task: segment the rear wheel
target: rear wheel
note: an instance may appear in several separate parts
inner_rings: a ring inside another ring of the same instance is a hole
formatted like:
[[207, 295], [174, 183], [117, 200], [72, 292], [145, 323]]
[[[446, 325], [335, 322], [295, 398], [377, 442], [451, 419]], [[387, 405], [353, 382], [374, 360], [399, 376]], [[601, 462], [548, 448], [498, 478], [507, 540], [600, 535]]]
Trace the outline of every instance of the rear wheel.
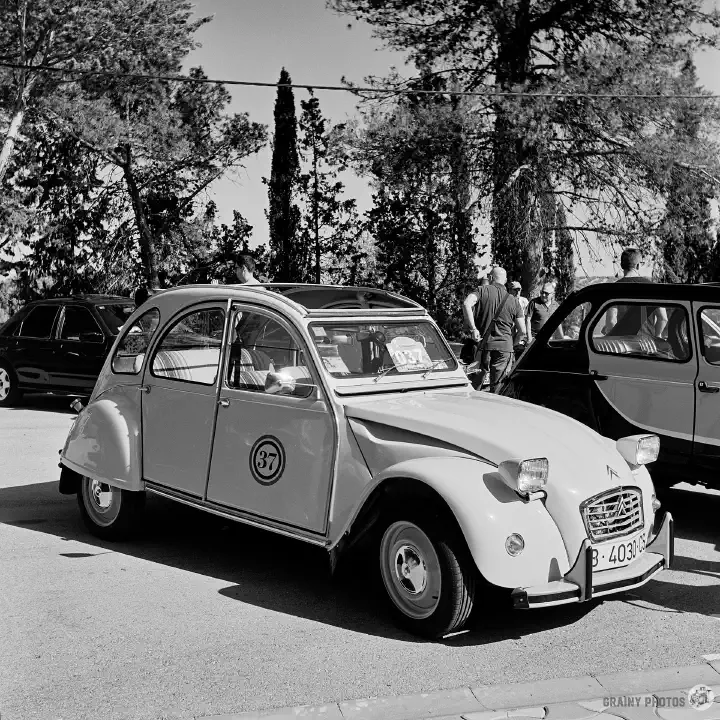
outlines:
[[18, 385], [17, 376], [10, 366], [4, 362], [0, 362], [0, 407], [5, 406], [10, 406], [16, 403], [22, 395]]
[[387, 524], [380, 543], [380, 568], [382, 580], [393, 612], [398, 622], [415, 634], [435, 639], [462, 628], [470, 616], [474, 602], [476, 582], [474, 564], [461, 538], [444, 527], [444, 523], [434, 519], [410, 516], [406, 519], [397, 519]]
[[83, 520], [87, 528], [95, 535], [104, 539], [121, 539], [129, 536], [136, 530], [144, 507], [145, 496], [144, 492], [133, 492], [114, 487], [83, 475], [80, 482], [77, 498]]

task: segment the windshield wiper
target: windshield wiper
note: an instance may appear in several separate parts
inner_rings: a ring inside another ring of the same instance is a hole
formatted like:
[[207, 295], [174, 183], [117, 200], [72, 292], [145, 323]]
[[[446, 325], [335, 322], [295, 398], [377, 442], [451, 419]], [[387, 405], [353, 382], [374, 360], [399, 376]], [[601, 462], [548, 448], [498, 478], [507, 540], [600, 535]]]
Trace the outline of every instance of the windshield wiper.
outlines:
[[441, 363], [445, 364], [446, 369], [448, 369], [446, 360], [441, 358], [433, 362], [429, 368], [421, 375], [421, 379], [425, 379], [429, 373], [437, 367]]
[[403, 368], [408, 366], [408, 363], [398, 365], [393, 365], [384, 369], [381, 373], [374, 378], [374, 382], [377, 383], [380, 379], [393, 370], [399, 370], [399, 368]]

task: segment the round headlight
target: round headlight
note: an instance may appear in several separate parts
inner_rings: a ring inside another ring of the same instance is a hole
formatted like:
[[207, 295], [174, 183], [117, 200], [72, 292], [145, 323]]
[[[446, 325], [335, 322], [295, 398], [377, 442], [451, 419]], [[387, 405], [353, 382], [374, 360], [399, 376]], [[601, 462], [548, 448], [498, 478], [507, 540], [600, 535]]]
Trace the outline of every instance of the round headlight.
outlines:
[[524, 550], [525, 544], [523, 537], [519, 534], [513, 533], [506, 539], [505, 548], [509, 555], [514, 557], [519, 555]]

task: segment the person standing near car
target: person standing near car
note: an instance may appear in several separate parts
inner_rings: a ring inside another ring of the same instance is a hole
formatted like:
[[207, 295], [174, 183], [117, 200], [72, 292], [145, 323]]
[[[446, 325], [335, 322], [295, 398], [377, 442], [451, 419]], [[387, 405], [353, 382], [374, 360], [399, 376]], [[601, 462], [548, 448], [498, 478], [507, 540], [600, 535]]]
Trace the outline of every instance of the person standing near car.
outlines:
[[485, 374], [490, 373], [490, 391], [497, 393], [499, 389], [499, 383], [511, 368], [514, 355], [513, 328], [517, 328], [518, 332], [524, 335], [523, 314], [517, 298], [506, 290], [507, 276], [506, 271], [500, 267], [494, 267], [490, 275], [491, 283], [477, 288], [467, 296], [463, 304], [464, 320], [473, 340], [480, 344], [480, 369], [473, 381], [474, 389], [481, 389]]
[[[623, 276], [616, 281], [620, 283], [652, 283], [651, 278], [641, 275], [640, 270], [642, 262], [642, 256], [638, 248], [627, 248], [622, 252], [620, 262]], [[647, 320], [651, 319], [649, 328], [655, 337], [662, 338], [668, 322], [667, 312], [664, 307], [658, 307], [650, 314], [650, 318], [637, 316], [637, 324], [642, 327], [647, 327]], [[608, 311], [603, 331], [606, 335], [614, 328], [619, 319], [617, 305]], [[632, 308], [633, 316], [642, 313], [642, 308]], [[625, 317], [630, 308], [626, 308], [623, 317]]]
[[257, 285], [261, 282], [254, 277], [255, 263], [252, 257], [247, 254], [238, 254], [235, 259], [235, 274], [240, 284], [253, 285]]
[[525, 317], [527, 336], [527, 342], [530, 343], [544, 325], [547, 320], [557, 308], [558, 306], [554, 298], [555, 288], [552, 283], [545, 283], [542, 287], [540, 295], [529, 302], [526, 310]]
[[[529, 302], [529, 300], [522, 295], [522, 284], [518, 281], [512, 281], [508, 286], [508, 290], [518, 301], [524, 317], [526, 313]], [[514, 328], [513, 333], [513, 338], [515, 346], [520, 344], [521, 340], [526, 339], [526, 333], [520, 333], [517, 328]]]

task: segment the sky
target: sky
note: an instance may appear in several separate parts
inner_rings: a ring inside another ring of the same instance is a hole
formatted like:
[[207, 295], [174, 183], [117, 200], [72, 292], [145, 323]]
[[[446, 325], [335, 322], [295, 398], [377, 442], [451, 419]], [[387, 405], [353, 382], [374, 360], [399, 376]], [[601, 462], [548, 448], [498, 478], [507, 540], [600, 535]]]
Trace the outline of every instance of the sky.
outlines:
[[[203, 26], [196, 36], [202, 46], [188, 57], [187, 67], [201, 65], [210, 78], [276, 83], [282, 67], [287, 68], [294, 84], [340, 85], [342, 77], [359, 84], [368, 75], [386, 76], [391, 67], [404, 68], [404, 55], [383, 48], [379, 40], [373, 38], [371, 28], [348, 15], [340, 15], [327, 9], [325, 0], [197, 0], [194, 10], [198, 16], [214, 16], [213, 21]], [[210, 194], [217, 204], [221, 221], [230, 223], [234, 209], [238, 209], [253, 227], [252, 245], [268, 242], [268, 228], [265, 213], [267, 206], [267, 188], [261, 179], [270, 175], [271, 151], [269, 146], [248, 160], [236, 178], [220, 180], [212, 186]], [[227, 86], [232, 95], [231, 112], [247, 112], [251, 120], [265, 124], [271, 133], [276, 89]], [[356, 99], [351, 93], [317, 90], [323, 114], [334, 123], [341, 122], [354, 114]], [[720, 50], [699, 54], [696, 60], [700, 84], [720, 95]], [[583, 274], [613, 274], [618, 270], [612, 252], [599, 251], [599, 261], [594, 261], [586, 250], [581, 253]], [[370, 197], [366, 182], [346, 175], [347, 195], [355, 198], [361, 211], [370, 207]], [[295, 97], [298, 115], [300, 111], [300, 101], [309, 97], [307, 90], [295, 89]]]

